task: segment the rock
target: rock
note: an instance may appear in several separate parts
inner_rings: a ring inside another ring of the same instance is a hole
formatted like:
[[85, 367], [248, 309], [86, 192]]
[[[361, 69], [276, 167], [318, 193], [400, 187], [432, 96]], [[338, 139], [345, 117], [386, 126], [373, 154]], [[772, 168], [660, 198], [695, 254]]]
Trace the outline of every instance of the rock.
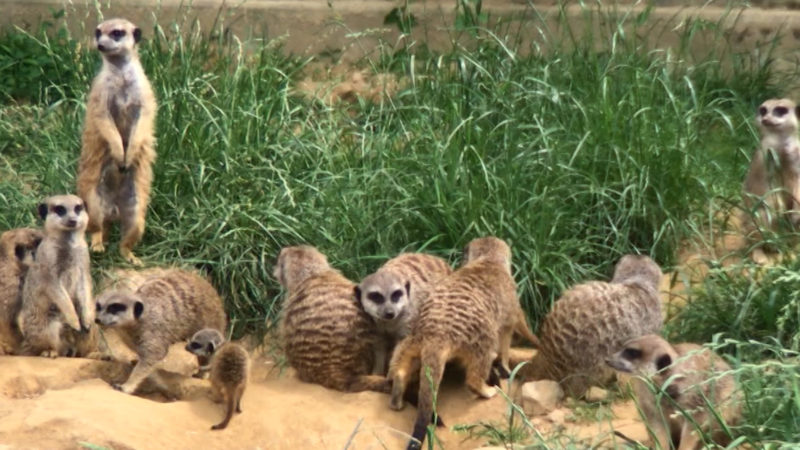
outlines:
[[588, 402], [599, 402], [607, 400], [609, 394], [607, 390], [595, 386], [591, 386], [588, 390], [585, 395], [585, 400]]
[[528, 416], [533, 416], [546, 414], [555, 409], [564, 396], [563, 391], [557, 382], [550, 380], [541, 380], [524, 383], [522, 387], [522, 403], [523, 409]]

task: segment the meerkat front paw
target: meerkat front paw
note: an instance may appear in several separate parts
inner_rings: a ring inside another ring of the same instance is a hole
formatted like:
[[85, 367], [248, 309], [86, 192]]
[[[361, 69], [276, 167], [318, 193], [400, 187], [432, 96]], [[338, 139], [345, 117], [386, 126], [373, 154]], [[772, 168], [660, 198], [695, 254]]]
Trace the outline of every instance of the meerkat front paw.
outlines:
[[130, 250], [124, 249], [121, 252], [121, 253], [126, 262], [134, 266], [142, 266], [143, 264], [141, 260], [133, 254]]

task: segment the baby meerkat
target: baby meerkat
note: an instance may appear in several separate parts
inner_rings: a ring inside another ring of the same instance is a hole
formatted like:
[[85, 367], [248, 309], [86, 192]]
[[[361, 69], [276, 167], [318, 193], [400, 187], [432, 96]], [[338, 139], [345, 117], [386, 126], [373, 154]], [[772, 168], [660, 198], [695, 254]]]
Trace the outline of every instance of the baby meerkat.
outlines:
[[630, 339], [638, 336], [660, 332], [663, 322], [663, 316], [658, 292], [661, 270], [653, 260], [643, 255], [624, 255], [618, 263], [611, 282], [592, 281], [574, 286], [562, 294], [542, 322], [539, 333], [540, 344], [538, 353], [529, 364], [521, 369], [522, 375], [530, 379], [551, 379], [559, 382], [567, 394], [577, 398], [582, 397], [591, 384], [603, 384], [613, 379], [613, 372], [605, 366], [604, 359]]
[[[76, 333], [68, 341], [79, 343], [91, 339], [94, 316], [91, 276], [89, 270], [89, 255], [84, 236], [88, 220], [83, 200], [74, 195], [58, 195], [46, 199], [38, 208], [39, 214], [44, 221], [44, 238], [38, 246], [35, 259], [26, 273], [22, 294], [22, 304], [17, 319], [17, 325], [23, 337], [22, 353], [28, 355], [58, 356], [67, 354], [68, 350], [63, 338], [65, 333]], [[84, 356], [89, 349], [77, 352]], [[64, 329], [63, 325], [70, 327], [75, 332]]]
[[34, 260], [36, 250], [44, 236], [41, 231], [30, 228], [19, 228], [6, 231], [0, 234], [0, 355], [14, 354], [18, 351], [22, 338], [16, 326], [16, 319], [20, 309], [22, 288], [27, 271]]
[[141, 38], [141, 30], [125, 19], [111, 19], [101, 23], [95, 30], [96, 45], [103, 58], [103, 67], [94, 79], [87, 102], [77, 182], [78, 193], [86, 202], [89, 213], [89, 230], [92, 251], [104, 252], [110, 222], [120, 220], [121, 226], [120, 254], [130, 263], [138, 265], [142, 263], [131, 251], [144, 233], [146, 211], [149, 201], [152, 178], [152, 164], [156, 156], [155, 149], [154, 126], [157, 105], [151, 86], [141, 66], [136, 47]]
[[452, 268], [441, 258], [431, 255], [419, 253], [403, 253], [389, 260], [376, 272], [364, 278], [360, 284], [355, 287], [355, 296], [358, 301], [375, 322], [378, 338], [374, 351], [375, 359], [372, 374], [385, 375], [389, 358], [397, 342], [407, 336], [417, 316], [420, 298], [432, 283], [452, 272]]
[[[786, 99], [770, 99], [760, 105], [756, 117], [756, 122], [761, 134], [760, 146], [753, 155], [743, 187], [743, 200], [748, 213], [752, 214], [747, 222], [749, 235], [755, 235], [759, 241], [763, 241], [762, 229], [776, 229], [777, 219], [781, 216], [786, 216], [794, 227], [800, 225], [800, 142], [798, 142], [798, 117], [800, 111], [793, 101]], [[758, 264], [768, 261], [760, 245], [753, 252], [752, 257]]]
[[347, 392], [356, 392], [370, 390], [389, 393], [389, 382], [384, 376], [369, 375], [374, 364], [373, 353], [376, 338], [375, 325], [368, 314], [359, 306], [354, 297], [355, 284], [329, 265], [326, 257], [312, 246], [284, 247], [280, 252], [273, 275], [286, 290], [287, 296], [283, 304], [280, 328], [281, 341], [289, 364], [295, 369], [300, 380]]
[[[486, 383], [491, 371], [493, 362], [499, 356], [506, 367], [512, 332], [518, 327], [520, 307], [516, 292], [516, 285], [511, 274], [511, 250], [505, 242], [493, 236], [472, 240], [467, 247], [463, 265], [451, 274], [439, 280], [427, 292], [420, 304], [419, 315], [408, 337], [399, 343], [391, 359], [389, 374], [392, 384], [391, 408], [397, 410], [403, 407], [403, 397], [408, 381], [418, 372], [420, 381], [417, 417], [408, 449], [420, 447], [433, 414], [433, 391], [438, 389], [447, 361], [459, 361], [466, 369], [466, 385], [483, 399], [496, 395], [496, 389]], [[430, 383], [425, 375], [429, 369]]]
[[225, 329], [226, 319], [221, 299], [212, 285], [198, 274], [178, 269], [157, 269], [144, 270], [144, 274], [152, 271], [153, 276], [143, 277], [136, 291], [116, 290], [106, 291], [96, 299], [97, 323], [106, 328], [114, 328], [130, 348], [136, 351], [138, 360], [127, 381], [121, 385], [113, 385], [117, 389], [131, 395], [143, 380], [152, 373], [156, 365], [166, 357], [170, 345], [189, 339], [195, 333], [204, 328]]
[[247, 384], [250, 363], [248, 352], [240, 345], [226, 341], [221, 333], [215, 329], [207, 328], [197, 332], [186, 346], [186, 350], [196, 355], [199, 361], [204, 362], [210, 367], [210, 377], [212, 386], [217, 392], [221, 393], [226, 406], [226, 413], [223, 421], [211, 427], [212, 430], [220, 430], [226, 428], [234, 412], [241, 413], [241, 399]]
[[[638, 376], [631, 379], [638, 403], [645, 416], [648, 428], [653, 434], [660, 449], [676, 448], [680, 450], [700, 449], [705, 445], [698, 430], [711, 437], [713, 443], [724, 446], [731, 442], [730, 436], [725, 432], [720, 420], [729, 425], [735, 425], [741, 417], [741, 393], [727, 363], [712, 351], [695, 344], [685, 343], [672, 345], [657, 335], [645, 335], [624, 343], [623, 349], [607, 358], [606, 363], [616, 370]], [[656, 389], [665, 392], [658, 399], [644, 379], [649, 380]]]

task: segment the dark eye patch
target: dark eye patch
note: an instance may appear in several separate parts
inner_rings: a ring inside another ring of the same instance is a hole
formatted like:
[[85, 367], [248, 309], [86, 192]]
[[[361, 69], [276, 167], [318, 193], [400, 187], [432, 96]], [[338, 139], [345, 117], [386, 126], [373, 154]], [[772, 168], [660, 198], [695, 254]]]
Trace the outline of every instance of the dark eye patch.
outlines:
[[102, 310], [102, 307], [100, 303], [96, 303], [96, 311], [98, 311], [98, 312]]
[[118, 303], [114, 303], [110, 305], [109, 305], [106, 310], [108, 314], [116, 314], [124, 312], [127, 310], [127, 306], [124, 304]]
[[373, 302], [377, 304], [381, 304], [385, 302], [385, 299], [383, 295], [377, 292], [372, 292], [367, 295], [368, 299]]
[[767, 114], [767, 108], [763, 106], [758, 109], [759, 115], [764, 116]]
[[116, 29], [118, 30], [113, 30], [111, 33], [112, 38], [117, 41], [124, 37], [126, 33], [125, 32], [124, 30]]
[[784, 116], [788, 113], [788, 109], [787, 107], [779, 106], [774, 109], [773, 114], [778, 117], [780, 117]]
[[95, 38], [98, 39], [101, 37], [102, 33], [100, 29], [98, 28], [96, 28], [95, 33]]
[[403, 291], [401, 290], [395, 290], [391, 295], [391, 301], [395, 303], [396, 303], [401, 299], [403, 295]]
[[630, 348], [625, 348], [622, 353], [622, 357], [627, 360], [633, 360], [638, 359], [642, 357], [642, 352], [640, 349]]
[[83, 210], [83, 205], [79, 204], [74, 207], [74, 211], [76, 214], [80, 214]]
[[196, 350], [202, 348], [202, 346], [200, 343], [196, 342], [191, 342], [190, 344], [190, 348], [194, 350]]
[[59, 216], [63, 216], [65, 215], [67, 211], [65, 207], [61, 205], [57, 205], [52, 208], [52, 211], [58, 215]]

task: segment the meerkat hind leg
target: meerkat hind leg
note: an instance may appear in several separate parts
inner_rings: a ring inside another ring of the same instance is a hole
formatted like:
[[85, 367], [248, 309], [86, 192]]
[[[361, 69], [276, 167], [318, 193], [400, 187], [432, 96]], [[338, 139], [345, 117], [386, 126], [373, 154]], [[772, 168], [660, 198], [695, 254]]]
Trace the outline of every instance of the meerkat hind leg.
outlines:
[[490, 354], [489, 356], [471, 360], [468, 364], [466, 370], [466, 384], [471, 390], [481, 397], [487, 399], [492, 397], [497, 394], [497, 388], [488, 384], [487, 381], [490, 378], [493, 360], [493, 358]]
[[133, 247], [137, 244], [143, 235], [145, 222], [145, 206], [140, 203], [135, 190], [135, 169], [131, 168], [125, 179], [123, 188], [120, 194], [119, 205], [121, 220], [121, 231], [122, 239], [120, 243], [120, 253], [127, 262], [133, 265], [142, 265], [141, 260], [134, 255], [132, 251]]

